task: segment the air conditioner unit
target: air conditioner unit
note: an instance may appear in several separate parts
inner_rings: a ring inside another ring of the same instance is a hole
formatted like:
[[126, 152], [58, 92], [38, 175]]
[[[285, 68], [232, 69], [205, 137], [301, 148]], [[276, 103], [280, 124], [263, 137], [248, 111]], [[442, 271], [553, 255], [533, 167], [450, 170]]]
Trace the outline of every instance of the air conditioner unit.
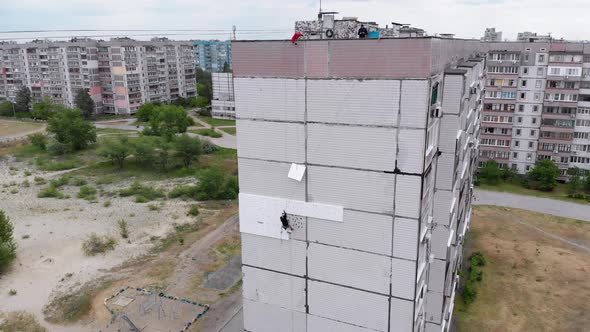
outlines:
[[477, 88], [473, 87], [471, 88], [470, 89], [470, 94], [476, 94], [477, 92]]

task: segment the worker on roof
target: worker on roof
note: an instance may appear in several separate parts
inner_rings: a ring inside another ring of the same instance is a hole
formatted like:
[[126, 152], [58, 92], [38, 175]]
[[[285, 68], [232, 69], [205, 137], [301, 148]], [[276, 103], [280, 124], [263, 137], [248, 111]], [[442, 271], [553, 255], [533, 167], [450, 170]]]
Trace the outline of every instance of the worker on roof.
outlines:
[[368, 31], [364, 26], [362, 23], [361, 26], [358, 31], [358, 34], [359, 38], [364, 39], [368, 35]]

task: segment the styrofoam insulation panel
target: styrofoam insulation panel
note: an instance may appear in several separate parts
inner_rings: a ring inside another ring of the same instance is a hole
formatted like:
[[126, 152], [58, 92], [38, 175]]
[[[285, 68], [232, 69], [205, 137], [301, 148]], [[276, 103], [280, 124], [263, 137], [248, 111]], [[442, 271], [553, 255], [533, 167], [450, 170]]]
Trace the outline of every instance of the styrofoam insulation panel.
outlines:
[[392, 258], [391, 271], [391, 295], [397, 297], [406, 298], [404, 299], [414, 300], [416, 281], [416, 262], [396, 258]]
[[343, 211], [342, 207], [317, 203], [313, 203], [296, 200], [288, 200], [269, 196], [265, 196], [240, 193], [239, 196], [240, 231], [244, 233], [273, 237], [279, 239], [289, 239], [288, 233], [282, 228], [282, 224], [280, 218], [283, 212], [293, 216], [312, 217], [320, 219], [329, 220], [333, 222], [343, 222]]
[[390, 274], [391, 262], [389, 257], [352, 250], [318, 244], [314, 243], [310, 243], [308, 250], [308, 269], [309, 277], [315, 279], [385, 294], [389, 293]]
[[388, 323], [388, 297], [345, 287], [314, 281], [309, 281], [308, 297], [310, 314], [328, 318], [363, 327], [380, 331], [387, 331]]
[[317, 242], [341, 247], [350, 248], [372, 252], [384, 255], [390, 255], [392, 248], [392, 239], [393, 217], [377, 214], [348, 210], [344, 210], [344, 219], [342, 223], [337, 223], [325, 220], [309, 218], [308, 223], [308, 240], [312, 242]]
[[263, 303], [277, 306], [291, 310], [305, 312], [305, 279], [288, 275], [250, 267], [244, 265], [242, 269], [243, 275], [243, 297], [246, 299]]
[[428, 112], [429, 84], [427, 80], [403, 80], [401, 84], [401, 108], [400, 112], [401, 116], [400, 123], [400, 127], [426, 128]]
[[415, 260], [417, 259], [419, 222], [418, 220], [395, 217], [394, 223], [393, 242], [393, 256], [395, 257]]
[[307, 103], [308, 121], [314, 122], [390, 126], [396, 126], [399, 109], [399, 81], [395, 80], [309, 80], [307, 88]]
[[451, 190], [453, 186], [453, 176], [455, 168], [454, 161], [455, 163], [455, 155], [450, 153], [441, 153], [437, 160], [436, 175], [436, 183], [435, 187], [438, 189]]
[[461, 98], [463, 90], [464, 81], [464, 77], [459, 75], [445, 75], [443, 87], [443, 99], [442, 106], [443, 116], [446, 114], [457, 114], [460, 112]]
[[451, 211], [450, 213], [452, 202], [454, 197], [453, 192], [449, 191], [441, 190], [436, 190], [434, 196], [434, 214], [433, 212], [434, 223], [445, 225], [449, 225], [450, 221]]
[[305, 201], [305, 181], [299, 182], [287, 177], [291, 164], [289, 163], [284, 163], [238, 158], [238, 168], [240, 176], [239, 179], [240, 192], [245, 193], [266, 196]]
[[238, 157], [242, 157], [296, 163], [301, 163], [305, 162], [305, 129], [303, 124], [259, 121], [238, 119], [236, 123], [239, 134], [237, 140], [237, 145]]
[[410, 218], [420, 218], [421, 202], [422, 177], [418, 176], [398, 174], [396, 178], [395, 210], [395, 215]]
[[307, 332], [370, 332], [375, 330], [348, 324], [330, 319], [309, 314], [307, 317]]
[[425, 140], [426, 130], [422, 129], [405, 129], [399, 129], [397, 165], [401, 172], [419, 174], [423, 172], [424, 166]]
[[244, 233], [241, 233], [242, 251], [242, 264], [249, 265], [304, 277], [306, 273], [306, 246], [305, 242], [299, 241], [285, 241], [278, 239]]
[[440, 324], [442, 319], [442, 314], [444, 302], [444, 296], [442, 293], [431, 291], [430, 288], [427, 292], [426, 297], [425, 307], [426, 315], [426, 321]]
[[429, 323], [431, 322], [426, 322], [425, 327], [425, 332], [442, 332], [442, 326], [439, 324]]
[[236, 103], [236, 115], [240, 118], [249, 118], [284, 121], [304, 121], [305, 113], [305, 81], [301, 79], [258, 78], [243, 78], [234, 78], [234, 87]]
[[431, 242], [431, 253], [435, 255], [435, 258], [443, 259], [447, 259], [447, 243], [449, 236], [449, 230], [446, 226], [438, 225], [433, 227], [432, 231]]
[[272, 305], [271, 305], [245, 299], [244, 298], [243, 303], [244, 329], [248, 331], [263, 332], [275, 332], [279, 331], [283, 332], [306, 332], [306, 314]]
[[413, 330], [414, 318], [414, 302], [395, 298], [391, 298], [390, 319], [391, 332], [405, 332]]
[[439, 150], [444, 153], [449, 153], [454, 155], [456, 153], [457, 137], [457, 133], [461, 130], [460, 128], [459, 117], [452, 115], [442, 116], [441, 120], [439, 138]]
[[[395, 167], [396, 151], [396, 128], [360, 127], [352, 126], [317, 124], [308, 124], [308, 141], [307, 146], [308, 162], [314, 164], [386, 171], [393, 171]], [[353, 150], [354, 157], [350, 154]]]
[[345, 208], [378, 213], [393, 214], [393, 208], [395, 175], [378, 172], [365, 171], [330, 167], [308, 166], [308, 193], [309, 201], [341, 206]]
[[442, 293], [444, 289], [445, 278], [446, 270], [446, 261], [437, 259], [435, 259], [431, 264], [430, 262], [429, 271], [428, 290], [431, 291]]

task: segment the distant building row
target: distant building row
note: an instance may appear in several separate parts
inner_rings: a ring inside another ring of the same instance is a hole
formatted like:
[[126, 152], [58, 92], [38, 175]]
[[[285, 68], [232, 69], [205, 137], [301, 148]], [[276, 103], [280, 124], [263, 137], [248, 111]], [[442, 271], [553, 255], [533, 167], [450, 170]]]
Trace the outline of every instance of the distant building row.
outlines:
[[223, 72], [226, 67], [230, 70], [232, 61], [231, 50], [231, 41], [205, 40], [198, 40], [193, 42], [196, 61], [198, 67], [205, 71], [212, 72]]
[[[521, 32], [517, 34], [517, 41], [524, 42], [548, 42], [552, 40], [551, 34], [545, 35], [540, 35], [536, 33], [530, 32], [526, 32]], [[482, 41], [494, 42], [498, 42], [502, 41], [502, 32], [497, 30], [493, 27], [491, 28], [486, 28]]]

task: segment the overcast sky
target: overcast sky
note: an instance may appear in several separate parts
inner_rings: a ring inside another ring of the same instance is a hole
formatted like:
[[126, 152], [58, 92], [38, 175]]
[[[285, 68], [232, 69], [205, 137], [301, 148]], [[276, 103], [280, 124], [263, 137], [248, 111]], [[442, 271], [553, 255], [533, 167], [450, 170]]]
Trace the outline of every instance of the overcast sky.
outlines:
[[[232, 25], [236, 25], [238, 39], [261, 39], [265, 38], [284, 39], [290, 38], [295, 20], [314, 20], [319, 8], [319, 1], [313, 0], [88, 0], [0, 0], [0, 31], [66, 29], [180, 29], [225, 30], [217, 32], [177, 32], [173, 39], [228, 39]], [[587, 20], [590, 16], [590, 0], [341, 0], [324, 0], [322, 6], [324, 11], [339, 11], [341, 16], [357, 16], [360, 20], [375, 21], [383, 26], [393, 21], [410, 24], [425, 29], [429, 34], [440, 33], [453, 33], [462, 38], [481, 38], [486, 27], [495, 27], [504, 33], [504, 38], [514, 39], [519, 31], [531, 31], [544, 34], [551, 32], [554, 37], [578, 40], [590, 39]], [[0, 34], [0, 39], [42, 36], [68, 36], [75, 33], [54, 32], [46, 34]], [[258, 29], [285, 30], [265, 33], [240, 31]], [[115, 34], [112, 32], [85, 32], [86, 35]], [[137, 40], [150, 38], [146, 36], [136, 36]], [[129, 32], [125, 34], [142, 34], [139, 32]]]

